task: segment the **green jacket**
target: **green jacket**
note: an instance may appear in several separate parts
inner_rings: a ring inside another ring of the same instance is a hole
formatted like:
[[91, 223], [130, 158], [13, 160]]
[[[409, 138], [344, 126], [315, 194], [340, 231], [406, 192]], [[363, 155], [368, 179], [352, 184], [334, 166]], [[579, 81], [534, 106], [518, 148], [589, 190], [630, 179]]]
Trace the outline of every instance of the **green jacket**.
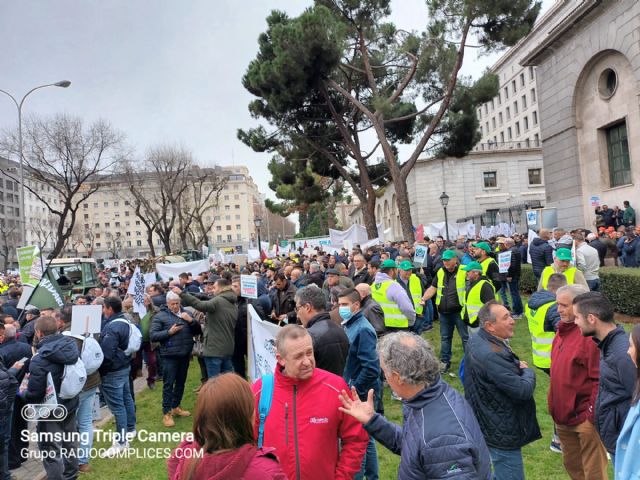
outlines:
[[191, 294], [184, 292], [180, 295], [183, 306], [190, 306], [197, 310], [206, 314], [205, 324], [203, 327], [203, 356], [227, 357], [232, 355], [234, 350], [234, 338], [235, 326], [238, 314], [237, 299], [236, 295], [230, 288], [223, 291], [211, 299], [207, 300], [199, 300]]
[[623, 217], [623, 221], [625, 225], [635, 225], [636, 221], [635, 214], [635, 210], [630, 206], [624, 209]]

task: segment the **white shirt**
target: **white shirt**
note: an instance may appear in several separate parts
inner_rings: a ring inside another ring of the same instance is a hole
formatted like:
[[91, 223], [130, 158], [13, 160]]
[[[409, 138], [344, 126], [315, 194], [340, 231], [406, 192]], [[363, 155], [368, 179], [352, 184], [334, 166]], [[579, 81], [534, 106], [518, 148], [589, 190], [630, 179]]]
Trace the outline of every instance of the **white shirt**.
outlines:
[[576, 267], [582, 271], [586, 280], [595, 280], [599, 278], [600, 259], [597, 250], [589, 245], [585, 242], [576, 248]]

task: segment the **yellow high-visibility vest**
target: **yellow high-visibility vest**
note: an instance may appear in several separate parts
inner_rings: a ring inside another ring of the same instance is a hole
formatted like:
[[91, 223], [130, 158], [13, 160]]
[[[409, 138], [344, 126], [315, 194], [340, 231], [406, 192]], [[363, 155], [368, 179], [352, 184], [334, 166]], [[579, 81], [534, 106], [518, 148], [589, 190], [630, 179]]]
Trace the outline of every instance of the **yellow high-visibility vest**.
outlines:
[[544, 324], [546, 315], [550, 307], [557, 302], [552, 301], [534, 310], [530, 309], [528, 303], [525, 307], [525, 315], [528, 321], [529, 329], [532, 341], [532, 350], [533, 362], [536, 367], [547, 369], [551, 367], [551, 359], [552, 343], [555, 336], [555, 332], [548, 332], [544, 330]]
[[[458, 300], [461, 307], [464, 305], [466, 288], [466, 273], [458, 266], [455, 279], [456, 283], [456, 288], [458, 296]], [[436, 274], [437, 280], [437, 288], [436, 301], [435, 299], [436, 306], [439, 306], [442, 297], [444, 286], [444, 281], [445, 275], [444, 266], [438, 270]]]
[[481, 299], [481, 291], [483, 284], [488, 283], [494, 291], [495, 296], [495, 288], [492, 283], [487, 280], [482, 279], [475, 284], [469, 291], [466, 296], [465, 303], [461, 313], [463, 320], [466, 312], [469, 320], [469, 326], [476, 327], [478, 321], [477, 319], [478, 313], [484, 304]]
[[423, 305], [421, 305], [422, 293], [423, 295], [422, 286], [419, 278], [416, 274], [411, 274], [409, 281], [409, 289], [414, 306], [415, 311], [417, 316], [423, 314]]
[[[495, 263], [497, 266], [497, 262], [493, 259], [494, 258], [488, 257], [486, 259], [481, 262], [480, 261], [482, 268], [482, 273], [485, 277], [487, 274], [488, 269], [491, 263]], [[501, 297], [500, 297], [499, 293], [496, 292], [496, 287], [491, 280], [492, 279], [488, 279], [494, 289], [495, 295], [495, 300], [498, 302], [502, 303]]]
[[406, 316], [402, 312], [396, 302], [387, 297], [387, 290], [394, 282], [394, 280], [387, 280], [380, 283], [374, 283], [371, 288], [373, 300], [379, 304], [383, 310], [385, 326], [393, 328], [408, 328], [409, 322]]
[[[552, 265], [545, 267], [542, 273], [542, 288], [546, 290], [547, 288], [549, 279], [552, 274], [557, 273]], [[566, 271], [562, 272], [566, 279], [569, 286], [575, 283], [576, 267], [569, 267]]]

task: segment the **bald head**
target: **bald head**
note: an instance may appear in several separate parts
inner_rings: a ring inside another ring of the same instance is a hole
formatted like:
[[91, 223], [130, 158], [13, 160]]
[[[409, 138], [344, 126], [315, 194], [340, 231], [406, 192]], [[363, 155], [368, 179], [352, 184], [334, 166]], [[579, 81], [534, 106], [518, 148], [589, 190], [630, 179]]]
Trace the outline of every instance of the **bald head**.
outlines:
[[544, 240], [550, 240], [552, 235], [551, 236], [551, 231], [547, 229], [541, 229], [539, 232], [539, 237]]
[[356, 284], [355, 288], [358, 292], [360, 295], [361, 299], [363, 299], [371, 295], [371, 288], [369, 284], [363, 283], [361, 283], [357, 285]]

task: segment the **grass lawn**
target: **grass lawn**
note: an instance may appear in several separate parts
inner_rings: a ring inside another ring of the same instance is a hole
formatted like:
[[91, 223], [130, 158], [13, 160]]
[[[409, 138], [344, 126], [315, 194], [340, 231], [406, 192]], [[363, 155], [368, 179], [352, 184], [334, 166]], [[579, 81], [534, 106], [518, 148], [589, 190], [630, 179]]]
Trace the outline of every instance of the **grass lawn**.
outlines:
[[[134, 480], [166, 478], [166, 459], [171, 449], [176, 446], [178, 442], [145, 442], [135, 439], [130, 446], [138, 451], [140, 457], [127, 459], [91, 459], [93, 472], [82, 477], [91, 480], [121, 478]], [[542, 439], [524, 447], [523, 452], [527, 480], [545, 480], [568, 479], [562, 464], [562, 455], [549, 451], [549, 445], [552, 434], [552, 423], [546, 407], [546, 396], [549, 384], [548, 376], [536, 369], [537, 383], [535, 398], [537, 404], [538, 420], [543, 435]], [[145, 390], [137, 396], [137, 409], [138, 431], [159, 432], [186, 432], [191, 430], [191, 418], [176, 418], [176, 427], [169, 429], [162, 426], [161, 397], [162, 383], [158, 383], [156, 390]], [[525, 319], [517, 322], [515, 335], [511, 343], [513, 349], [520, 358], [532, 365], [530, 336]], [[396, 478], [400, 457], [393, 454], [378, 444], [378, 452], [380, 463], [380, 478], [384, 480]], [[191, 363], [182, 407], [193, 411], [195, 396], [192, 391], [199, 383], [199, 366], [195, 361]], [[387, 387], [384, 400], [387, 417], [394, 422], [402, 423], [401, 403], [390, 399], [390, 392]], [[452, 372], [457, 372], [462, 353], [462, 348], [458, 333], [454, 334]], [[435, 329], [425, 335], [439, 354], [439, 323], [435, 322]], [[446, 375], [445, 380], [462, 392], [462, 387], [458, 378]], [[108, 448], [106, 442], [99, 442], [93, 446], [99, 448]], [[113, 429], [115, 424], [111, 421], [104, 429]], [[147, 458], [141, 458], [145, 448], [147, 453]], [[148, 457], [153, 450], [155, 458]], [[609, 477], [613, 479], [612, 468]]]

